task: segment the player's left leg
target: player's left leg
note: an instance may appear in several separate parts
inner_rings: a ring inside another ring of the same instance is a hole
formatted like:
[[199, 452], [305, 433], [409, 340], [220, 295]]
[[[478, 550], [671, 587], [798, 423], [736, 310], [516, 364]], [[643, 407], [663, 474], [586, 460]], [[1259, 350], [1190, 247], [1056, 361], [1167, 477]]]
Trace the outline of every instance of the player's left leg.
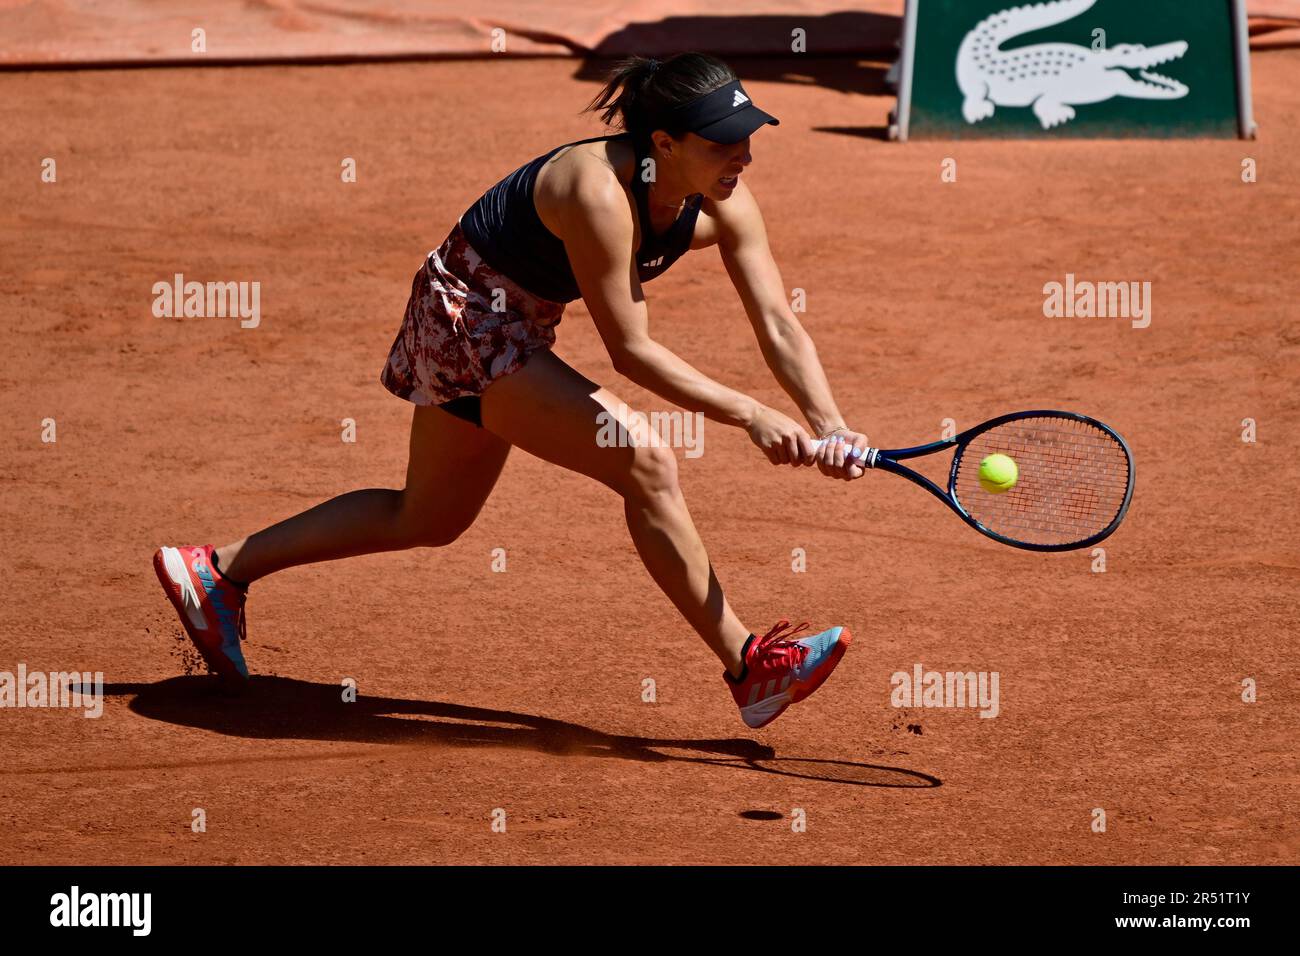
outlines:
[[449, 545], [473, 522], [496, 483], [511, 446], [492, 433], [432, 406], [415, 406], [411, 429], [406, 486], [402, 489], [363, 489], [349, 492], [217, 550], [217, 561], [222, 572], [233, 580], [246, 584], [287, 567], [372, 553], [418, 547], [435, 547]]
[[502, 439], [435, 407], [417, 406], [413, 418], [405, 489], [363, 489], [346, 493], [220, 549], [208, 545], [159, 548], [154, 557], [154, 568], [189, 637], [212, 669], [233, 685], [240, 685], [249, 677], [241, 646], [245, 633], [246, 586], [252, 581], [291, 566], [377, 552], [449, 544], [471, 525], [497, 481], [510, 447]]

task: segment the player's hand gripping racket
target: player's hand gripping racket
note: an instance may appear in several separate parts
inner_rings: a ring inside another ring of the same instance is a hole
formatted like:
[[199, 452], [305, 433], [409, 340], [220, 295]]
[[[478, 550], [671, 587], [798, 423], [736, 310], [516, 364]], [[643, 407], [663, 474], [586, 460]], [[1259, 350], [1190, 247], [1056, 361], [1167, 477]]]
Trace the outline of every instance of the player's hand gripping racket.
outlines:
[[[1113, 534], [1128, 510], [1134, 485], [1134, 470], [1130, 451], [1120, 435], [1100, 421], [1067, 411], [1038, 410], [1000, 416], [950, 438], [921, 446], [891, 450], [868, 448], [859, 464], [899, 474], [932, 493], [976, 530], [1004, 544], [1035, 551], [1063, 551], [1088, 547]], [[935, 453], [955, 448], [946, 490], [899, 462]], [[981, 483], [980, 464], [990, 455], [1004, 455], [1015, 461], [1016, 478], [1006, 490], [989, 490]], [[812, 443], [816, 450], [825, 442], [818, 440]]]

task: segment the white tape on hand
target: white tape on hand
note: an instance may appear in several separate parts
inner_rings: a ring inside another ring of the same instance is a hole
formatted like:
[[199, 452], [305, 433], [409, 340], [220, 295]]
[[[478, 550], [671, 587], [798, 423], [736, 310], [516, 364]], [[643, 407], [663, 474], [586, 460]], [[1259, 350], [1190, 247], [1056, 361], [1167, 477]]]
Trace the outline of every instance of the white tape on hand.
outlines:
[[[829, 443], [830, 440], [817, 439], [812, 441], [812, 445], [814, 453], [818, 451], [822, 445]], [[865, 454], [871, 450], [869, 449], [865, 452], [860, 453], [855, 447], [848, 447], [846, 454], [852, 457], [857, 457], [861, 454]]]
[[[866, 468], [874, 468], [880, 450], [869, 447], [860, 453], [855, 447], [849, 447], [846, 451], [846, 455], [850, 458], [862, 458], [856, 463]], [[811, 442], [815, 454], [822, 445], [826, 444], [831, 440], [816, 439]]]

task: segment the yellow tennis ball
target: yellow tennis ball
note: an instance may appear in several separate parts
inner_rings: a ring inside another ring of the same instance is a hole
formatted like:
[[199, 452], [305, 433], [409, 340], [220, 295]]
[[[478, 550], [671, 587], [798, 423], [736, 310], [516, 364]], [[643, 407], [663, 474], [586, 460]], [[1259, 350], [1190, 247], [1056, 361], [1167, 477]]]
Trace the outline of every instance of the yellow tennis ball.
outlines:
[[979, 470], [979, 483], [985, 491], [995, 494], [1001, 494], [1014, 487], [1018, 479], [1018, 468], [1014, 460], [1005, 454], [996, 453], [983, 458]]

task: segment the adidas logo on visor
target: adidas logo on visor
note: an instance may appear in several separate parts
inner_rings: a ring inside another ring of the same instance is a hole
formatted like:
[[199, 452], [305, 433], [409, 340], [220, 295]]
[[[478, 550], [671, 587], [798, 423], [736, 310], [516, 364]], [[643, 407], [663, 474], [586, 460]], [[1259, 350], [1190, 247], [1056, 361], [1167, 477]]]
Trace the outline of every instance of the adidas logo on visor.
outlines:
[[733, 108], [740, 106], [745, 103], [749, 102], [748, 98], [739, 90], [735, 90], [733, 96], [733, 102], [732, 104]]

